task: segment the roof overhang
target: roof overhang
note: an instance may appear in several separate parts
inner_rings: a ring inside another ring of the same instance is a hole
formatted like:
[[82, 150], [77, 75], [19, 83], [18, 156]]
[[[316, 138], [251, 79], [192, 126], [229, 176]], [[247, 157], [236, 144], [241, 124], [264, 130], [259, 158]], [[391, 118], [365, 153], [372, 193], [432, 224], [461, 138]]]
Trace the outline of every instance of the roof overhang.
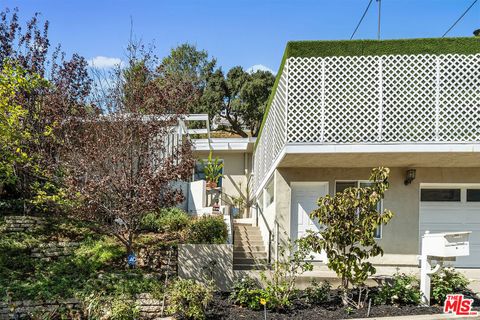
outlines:
[[279, 162], [278, 167], [373, 167], [378, 166], [401, 167], [480, 167], [480, 144], [435, 144], [366, 144], [298, 145], [294, 145], [290, 144], [285, 147], [285, 151], [282, 158]]

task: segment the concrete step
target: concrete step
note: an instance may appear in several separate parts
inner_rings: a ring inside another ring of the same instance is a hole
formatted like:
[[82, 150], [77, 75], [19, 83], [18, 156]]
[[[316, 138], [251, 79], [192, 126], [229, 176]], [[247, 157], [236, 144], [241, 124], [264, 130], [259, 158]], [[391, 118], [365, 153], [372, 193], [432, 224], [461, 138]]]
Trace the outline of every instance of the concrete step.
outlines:
[[258, 265], [244, 264], [234, 264], [233, 266], [233, 270], [266, 270], [269, 268], [268, 265], [256, 264]]
[[263, 251], [255, 251], [251, 252], [247, 251], [234, 251], [233, 254], [234, 259], [237, 258], [254, 258], [267, 259], [267, 253]]
[[239, 241], [234, 241], [234, 245], [237, 246], [263, 246], [264, 244], [265, 243], [261, 240], [243, 240], [245, 239], [240, 240], [236, 239]]
[[249, 258], [235, 258], [234, 256], [233, 263], [235, 265], [253, 265], [262, 264], [260, 265], [266, 264], [268, 263], [267, 259]]
[[256, 232], [255, 231], [261, 232], [260, 231], [259, 227], [249, 226], [234, 226], [234, 230], [237, 231]]
[[263, 240], [262, 236], [258, 235], [259, 236], [249, 236], [247, 235], [243, 236], [238, 236], [236, 235], [232, 238], [234, 238], [235, 242], [240, 241], [263, 241]]
[[249, 245], [243, 246], [236, 243], [235, 242], [233, 249], [234, 252], [240, 251], [249, 252], [256, 252], [260, 251], [264, 252], [266, 251], [264, 246], [262, 245]]

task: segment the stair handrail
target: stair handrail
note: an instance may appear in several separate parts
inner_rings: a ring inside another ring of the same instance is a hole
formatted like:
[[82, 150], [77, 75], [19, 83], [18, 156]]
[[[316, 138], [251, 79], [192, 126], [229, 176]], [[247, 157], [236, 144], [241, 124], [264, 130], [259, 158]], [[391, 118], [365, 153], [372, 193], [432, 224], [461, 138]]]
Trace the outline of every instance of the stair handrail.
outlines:
[[268, 243], [267, 258], [267, 262], [270, 266], [271, 262], [271, 253], [272, 237], [272, 233], [264, 215], [263, 214], [262, 210], [260, 210], [257, 206], [256, 208], [256, 213], [257, 211], [256, 218], [256, 224], [258, 227], [258, 220], [259, 214], [258, 214], [259, 212], [262, 217], [263, 221], [267, 229], [268, 233]]
[[231, 236], [231, 244], [234, 245], [235, 234], [234, 223], [234, 219], [232, 209], [230, 205], [229, 207], [230, 224]]

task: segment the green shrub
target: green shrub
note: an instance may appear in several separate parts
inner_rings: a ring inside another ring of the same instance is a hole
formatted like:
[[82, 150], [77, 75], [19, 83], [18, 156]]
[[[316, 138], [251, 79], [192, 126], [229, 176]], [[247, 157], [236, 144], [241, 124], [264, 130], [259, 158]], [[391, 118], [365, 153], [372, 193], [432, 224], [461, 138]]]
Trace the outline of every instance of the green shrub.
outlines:
[[442, 271], [432, 276], [431, 285], [431, 295], [432, 301], [438, 304], [443, 304], [446, 298], [447, 294], [461, 293], [467, 291], [467, 287], [469, 284], [469, 280], [463, 275], [452, 268], [443, 268]]
[[288, 309], [292, 306], [294, 299], [298, 297], [298, 290], [295, 285], [297, 277], [305, 272], [313, 270], [313, 264], [308, 260], [312, 260], [311, 250], [304, 242], [299, 240], [293, 241], [289, 239], [286, 245], [279, 246], [278, 259], [273, 263], [269, 273], [269, 278], [262, 270], [261, 275], [262, 285], [265, 289], [265, 297], [267, 304], [267, 308], [278, 311], [283, 311]]
[[140, 311], [137, 305], [131, 301], [126, 300], [122, 299], [115, 299], [111, 301], [110, 307], [111, 317], [108, 318], [111, 320], [127, 320], [138, 319], [140, 316]]
[[306, 302], [310, 304], [319, 304], [328, 300], [331, 288], [330, 284], [326, 281], [322, 282], [322, 284], [320, 284], [315, 280], [313, 280], [311, 286], [307, 288], [306, 289], [304, 293], [305, 295]]
[[393, 276], [392, 282], [387, 282], [379, 288], [379, 290], [374, 296], [374, 303], [378, 305], [379, 304], [410, 305], [417, 305], [420, 303], [421, 295], [419, 287], [418, 279], [414, 276], [403, 274], [398, 274], [398, 273]]
[[262, 306], [260, 303], [260, 298], [265, 298], [265, 291], [259, 288], [256, 282], [252, 278], [248, 277], [243, 277], [242, 279], [235, 281], [233, 285], [233, 289], [230, 296], [230, 300], [235, 304], [244, 307], [246, 307], [252, 310], [259, 310]]
[[222, 217], [214, 216], [205, 216], [192, 221], [192, 223], [190, 224], [186, 238], [187, 243], [198, 244], [221, 244], [226, 243], [228, 232], [227, 227]]
[[198, 283], [192, 280], [177, 279], [179, 280], [174, 281], [168, 292], [168, 304], [167, 311], [169, 314], [178, 316], [181, 318], [197, 320], [205, 319], [206, 315], [205, 313], [208, 305], [213, 299], [213, 284], [206, 285]]
[[158, 232], [176, 232], [184, 230], [188, 226], [190, 222], [191, 218], [186, 212], [178, 208], [173, 207], [166, 209], [162, 209], [159, 211], [150, 213], [145, 216], [142, 221], [142, 229], [149, 231]]

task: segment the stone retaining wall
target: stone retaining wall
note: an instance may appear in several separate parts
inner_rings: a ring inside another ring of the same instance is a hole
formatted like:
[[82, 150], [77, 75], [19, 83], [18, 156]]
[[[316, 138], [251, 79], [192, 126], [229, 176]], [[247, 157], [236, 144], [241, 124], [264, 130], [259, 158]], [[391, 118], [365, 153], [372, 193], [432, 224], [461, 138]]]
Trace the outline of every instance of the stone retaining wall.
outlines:
[[178, 269], [178, 251], [177, 247], [168, 247], [163, 248], [139, 248], [137, 256], [137, 262], [139, 267], [144, 268], [148, 268], [152, 271], [158, 272], [163, 274], [167, 273], [170, 275], [177, 275]]
[[[81, 302], [75, 299], [64, 299], [66, 300], [52, 301], [32, 301], [30, 300], [16, 301], [9, 303], [0, 302], [0, 320], [11, 320], [31, 317], [33, 315], [43, 315], [44, 318], [58, 310], [67, 309], [70, 311], [70, 316], [74, 319], [86, 319], [82, 311], [82, 306]], [[155, 299], [149, 294], [139, 294], [136, 298], [135, 303], [139, 308], [141, 319], [149, 320], [159, 318], [161, 314], [162, 310], [163, 301], [159, 299]]]
[[71, 310], [72, 314], [79, 314], [81, 309], [79, 300], [73, 299], [66, 299], [61, 301], [34, 301], [30, 300], [16, 301], [8, 303], [0, 302], [0, 320], [10, 320], [27, 318], [33, 315], [38, 315], [42, 314], [46, 316], [50, 313], [52, 313], [60, 309], [66, 308]]
[[44, 218], [31, 216], [5, 216], [5, 230], [8, 232], [21, 232], [38, 228], [43, 226], [46, 222]]
[[56, 259], [60, 257], [70, 256], [73, 252], [75, 250], [81, 245], [76, 242], [51, 242], [49, 243], [41, 244], [37, 247], [33, 248], [31, 253], [31, 257], [34, 258], [50, 261], [48, 260]]

